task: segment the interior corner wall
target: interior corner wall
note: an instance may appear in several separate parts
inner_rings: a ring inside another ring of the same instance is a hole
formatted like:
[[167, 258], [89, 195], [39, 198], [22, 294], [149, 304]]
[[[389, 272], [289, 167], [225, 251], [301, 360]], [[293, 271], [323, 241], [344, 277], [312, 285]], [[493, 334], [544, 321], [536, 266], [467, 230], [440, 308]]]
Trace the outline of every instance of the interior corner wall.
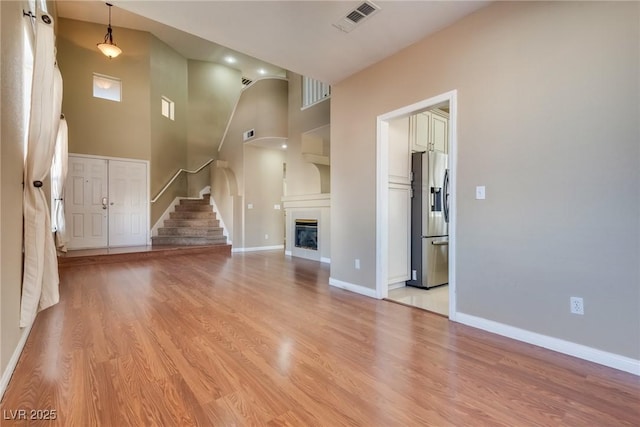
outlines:
[[19, 327], [21, 296], [22, 266], [22, 220], [23, 144], [26, 134], [26, 130], [23, 124], [26, 113], [23, 103], [26, 88], [23, 83], [23, 45], [24, 41], [22, 3], [2, 1], [0, 5], [0, 48], [2, 55], [0, 66], [0, 143], [0, 242], [1, 265], [0, 270], [0, 376], [4, 375], [9, 362], [19, 343], [22, 331]]
[[283, 166], [285, 158], [284, 150], [263, 148], [244, 145], [245, 192], [244, 199], [246, 205], [251, 204], [252, 208], [245, 211], [245, 248], [270, 247], [284, 245], [284, 212], [282, 208], [283, 184]]
[[[152, 35], [150, 41], [150, 146], [150, 181], [149, 186], [152, 199], [166, 185], [177, 171], [182, 168], [187, 168], [187, 151], [188, 73], [187, 60], [173, 49]], [[151, 225], [156, 222], [175, 198], [187, 195], [187, 179], [182, 176], [171, 185], [160, 199], [151, 205]], [[161, 105], [163, 96], [174, 102], [174, 121], [162, 115]]]
[[[452, 90], [458, 90], [457, 200], [456, 285], [458, 312], [638, 360], [640, 356], [640, 268], [640, 194], [637, 187], [640, 180], [640, 2], [496, 2], [332, 87], [331, 126], [332, 231], [332, 278], [374, 289], [376, 266], [376, 120], [379, 115]], [[584, 297], [585, 316], [576, 316], [569, 313], [569, 296]], [[476, 185], [486, 185], [487, 200], [474, 200]], [[361, 270], [353, 269], [355, 257], [361, 259]]]
[[311, 130], [330, 124], [330, 106], [331, 100], [324, 101], [301, 111], [302, 103], [302, 76], [288, 71], [287, 76], [289, 83], [288, 93], [289, 123], [286, 161], [287, 167], [287, 196], [305, 195], [322, 193], [321, 179], [319, 169], [309, 162], [305, 162], [302, 156], [302, 134]]
[[[217, 155], [220, 160], [225, 161], [229, 168], [235, 176], [238, 194], [236, 201], [244, 199], [246, 189], [245, 174], [243, 133], [250, 129], [255, 129], [255, 135], [252, 142], [265, 138], [272, 139], [286, 139], [288, 126], [287, 113], [288, 85], [286, 80], [269, 78], [256, 81], [242, 92], [221, 149]], [[246, 200], [241, 208], [238, 212], [238, 206], [234, 206], [233, 219], [223, 218], [225, 223], [232, 221], [233, 225], [233, 246], [239, 248], [245, 248], [245, 230]], [[221, 198], [230, 196], [213, 192], [213, 196], [216, 202]], [[211, 190], [225, 188], [214, 184]]]
[[[152, 37], [149, 33], [121, 28], [113, 28], [123, 52], [119, 57], [112, 59], [105, 57], [96, 47], [96, 40], [101, 40], [104, 36], [104, 25], [68, 19], [60, 19], [57, 41], [58, 53], [58, 61], [64, 82], [63, 110], [69, 127], [69, 153], [151, 160], [150, 87], [150, 46]], [[117, 102], [93, 97], [93, 72], [122, 79], [122, 102]]]
[[[187, 166], [190, 171], [198, 168], [212, 158], [217, 158], [217, 151], [232, 113], [242, 89], [240, 71], [220, 64], [193, 60], [188, 60], [188, 67]], [[205, 168], [201, 174], [188, 176], [188, 191], [190, 196], [197, 196], [199, 191], [210, 184], [209, 169]]]

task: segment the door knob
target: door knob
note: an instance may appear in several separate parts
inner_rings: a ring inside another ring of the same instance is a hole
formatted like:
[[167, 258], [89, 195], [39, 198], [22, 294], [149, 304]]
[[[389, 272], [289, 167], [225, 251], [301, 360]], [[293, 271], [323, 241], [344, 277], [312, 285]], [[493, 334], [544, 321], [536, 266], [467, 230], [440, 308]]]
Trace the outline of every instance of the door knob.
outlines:
[[103, 197], [102, 200], [102, 208], [106, 210], [107, 208], [107, 204], [108, 200], [107, 197]]

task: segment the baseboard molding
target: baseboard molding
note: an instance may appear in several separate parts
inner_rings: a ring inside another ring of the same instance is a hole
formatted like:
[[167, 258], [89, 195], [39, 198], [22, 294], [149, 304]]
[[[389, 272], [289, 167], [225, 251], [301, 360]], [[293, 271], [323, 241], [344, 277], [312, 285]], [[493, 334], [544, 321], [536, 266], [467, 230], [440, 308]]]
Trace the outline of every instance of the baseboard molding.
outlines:
[[376, 290], [347, 282], [336, 279], [329, 277], [329, 285], [335, 287], [339, 288], [362, 295], [373, 298], [377, 298]]
[[172, 202], [166, 209], [158, 220], [153, 226], [149, 237], [149, 244], [151, 244], [151, 237], [158, 235], [158, 229], [164, 225], [164, 221], [170, 218], [170, 213], [174, 211], [175, 206], [179, 204], [181, 197], [176, 197]]
[[640, 361], [627, 357], [556, 338], [540, 334], [497, 322], [474, 316], [458, 312], [456, 316], [456, 321], [460, 323], [520, 341], [535, 345], [561, 353], [623, 371], [640, 376]]
[[29, 335], [33, 325], [33, 321], [31, 324], [23, 329], [20, 339], [17, 344], [16, 348], [9, 361], [5, 370], [0, 378], [0, 399], [1, 401], [10, 381], [19, 360], [21, 354], [27, 341]]
[[276, 245], [274, 246], [250, 247], [248, 248], [232, 248], [232, 252], [237, 253], [252, 252], [261, 251], [280, 250], [284, 249], [284, 245]]
[[389, 283], [388, 286], [388, 290], [392, 290], [402, 288], [406, 286], [406, 281], [400, 281], [402, 282]]
[[287, 256], [291, 257], [292, 255], [292, 251], [288, 250], [285, 250], [285, 256]]
[[211, 194], [210, 185], [201, 192], [201, 196], [207, 193], [205, 190], [207, 190], [210, 195], [210, 204], [213, 208], [216, 214], [216, 218], [218, 219], [220, 226], [223, 230], [223, 235], [227, 238], [227, 242], [231, 245], [230, 234], [225, 224], [219, 209], [218, 208], [212, 193]]
[[320, 260], [321, 263], [331, 264], [331, 259], [326, 257], [321, 257]]

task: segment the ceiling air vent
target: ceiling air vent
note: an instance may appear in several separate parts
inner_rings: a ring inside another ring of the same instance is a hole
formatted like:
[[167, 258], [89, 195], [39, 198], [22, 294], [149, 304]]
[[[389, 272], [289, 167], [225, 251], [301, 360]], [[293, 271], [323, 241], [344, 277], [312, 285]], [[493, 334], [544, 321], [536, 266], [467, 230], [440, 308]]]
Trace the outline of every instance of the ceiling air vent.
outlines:
[[252, 82], [252, 80], [248, 78], [244, 77], [242, 77], [242, 84], [243, 86], [247, 86], [251, 84]]
[[345, 17], [341, 18], [338, 22], [334, 23], [333, 25], [342, 31], [347, 33], [351, 31], [358, 25], [361, 23], [367, 18], [371, 16], [381, 9], [378, 6], [368, 1], [366, 1], [359, 6], [355, 9], [347, 13]]

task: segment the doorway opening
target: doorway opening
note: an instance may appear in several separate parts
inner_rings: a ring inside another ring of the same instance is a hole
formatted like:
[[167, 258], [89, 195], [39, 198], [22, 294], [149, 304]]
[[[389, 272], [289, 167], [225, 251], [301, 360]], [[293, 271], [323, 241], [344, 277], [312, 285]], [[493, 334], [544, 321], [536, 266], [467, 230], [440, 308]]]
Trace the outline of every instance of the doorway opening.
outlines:
[[[384, 298], [415, 306], [447, 316], [452, 320], [456, 318], [455, 283], [456, 212], [456, 164], [457, 142], [456, 131], [457, 109], [457, 91], [452, 91], [378, 116], [377, 153], [377, 191], [376, 294], [378, 298]], [[413, 181], [418, 172], [413, 170], [418, 167], [427, 175], [433, 175], [436, 181], [426, 181], [426, 177]], [[416, 166], [416, 161], [424, 158], [424, 166]], [[424, 206], [421, 211], [415, 206]]]

